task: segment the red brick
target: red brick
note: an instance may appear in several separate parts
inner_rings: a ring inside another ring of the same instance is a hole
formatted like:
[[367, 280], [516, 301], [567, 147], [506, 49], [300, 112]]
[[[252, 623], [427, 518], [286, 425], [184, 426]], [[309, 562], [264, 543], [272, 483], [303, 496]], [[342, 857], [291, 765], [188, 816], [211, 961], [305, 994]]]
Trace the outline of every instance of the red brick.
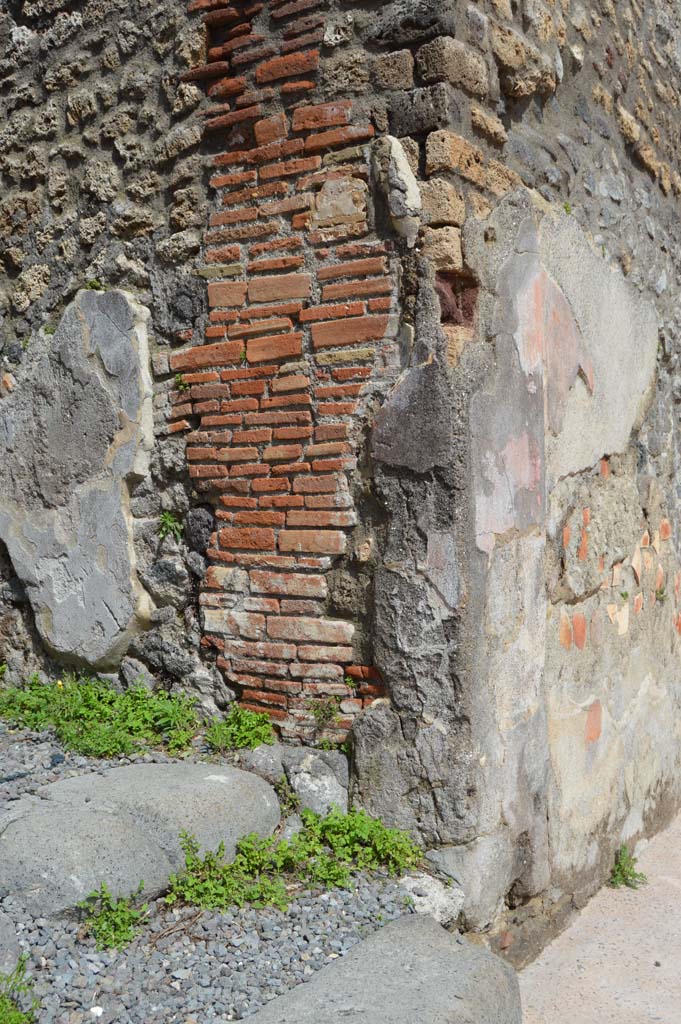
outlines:
[[352, 102], [347, 99], [328, 103], [299, 107], [294, 111], [292, 125], [294, 131], [304, 131], [327, 127], [346, 125], [350, 123], [352, 106]]
[[[343, 670], [339, 665], [319, 663], [302, 663], [292, 662], [287, 666], [291, 674], [294, 678], [307, 679], [318, 679], [331, 680], [342, 683], [344, 676]], [[293, 604], [296, 602], [282, 602], [282, 606], [285, 604]], [[299, 602], [302, 604], [308, 604], [312, 602]], [[347, 687], [345, 687], [345, 692], [349, 692]]]
[[219, 531], [219, 541], [222, 547], [255, 550], [273, 550], [275, 546], [275, 535], [273, 529], [264, 529], [252, 528], [248, 529], [226, 528]]
[[288, 156], [292, 156], [303, 152], [304, 144], [302, 139], [295, 139], [282, 142], [274, 143], [248, 150], [240, 151], [235, 151], [219, 154], [212, 159], [215, 166], [232, 166], [244, 163], [253, 163], [257, 164], [270, 162]]
[[234, 523], [237, 525], [253, 525], [276, 526], [283, 526], [285, 519], [285, 513], [281, 512], [263, 511], [245, 511], [234, 514]]
[[275, 335], [249, 340], [246, 346], [248, 362], [263, 362], [275, 359], [288, 358], [292, 356], [302, 355], [302, 334]]
[[278, 80], [299, 75], [317, 69], [319, 62], [319, 50], [313, 50], [305, 53], [293, 54], [282, 57], [278, 57], [260, 64], [256, 71], [256, 81], [260, 83]]
[[255, 279], [248, 284], [248, 296], [250, 302], [269, 302], [273, 301], [308, 297], [311, 291], [312, 281], [310, 274], [287, 274]]
[[336, 491], [338, 487], [338, 477], [334, 475], [325, 475], [306, 478], [301, 478], [294, 481], [293, 490], [297, 493], [332, 493]]
[[325, 598], [327, 593], [327, 584], [324, 576], [287, 573], [274, 573], [257, 570], [252, 570], [250, 574], [251, 590], [255, 592], [290, 595], [298, 597], [319, 598]]
[[349, 429], [347, 424], [326, 424], [315, 427], [315, 440], [326, 440], [341, 439], [347, 437]]
[[217, 457], [220, 462], [228, 463], [239, 462], [247, 462], [258, 458], [258, 449], [250, 447], [232, 447], [221, 450]]
[[228, 472], [227, 468], [223, 466], [214, 466], [192, 465], [189, 468], [189, 473], [191, 478], [216, 479], [222, 477], [227, 476]]
[[293, 510], [288, 512], [286, 519], [287, 526], [316, 527], [352, 527], [356, 521], [356, 516], [351, 512], [336, 511], [328, 512], [316, 511], [316, 512]]
[[230, 62], [213, 62], [189, 70], [180, 75], [180, 81], [195, 81], [214, 78], [228, 74], [230, 70]]
[[373, 340], [381, 340], [385, 335], [390, 318], [386, 316], [365, 316], [314, 324], [311, 329], [314, 348], [320, 348], [347, 345]]
[[236, 54], [232, 57], [232, 64], [235, 69], [243, 67], [256, 62], [262, 62], [267, 58], [273, 56], [277, 51], [276, 47], [271, 44], [264, 44], [264, 45]]
[[278, 542], [279, 550], [283, 552], [305, 552], [321, 554], [342, 554], [345, 550], [347, 543], [346, 535], [340, 531], [326, 530], [285, 530], [279, 533]]
[[179, 420], [169, 425], [168, 429], [171, 434], [178, 433], [189, 428], [190, 426], [189, 422], [185, 420]]
[[247, 395], [263, 395], [265, 391], [265, 381], [251, 380], [253, 381], [236, 381], [231, 384], [231, 392], [234, 396]]
[[274, 430], [273, 435], [276, 440], [286, 440], [305, 439], [311, 437], [312, 433], [312, 427], [294, 427], [292, 428], [278, 428]]
[[363, 302], [350, 303], [314, 306], [301, 310], [300, 317], [301, 322], [308, 322], [345, 317], [357, 316], [365, 313], [365, 307]]
[[209, 96], [213, 98], [228, 98], [240, 95], [246, 90], [247, 86], [246, 78], [240, 77], [227, 77], [214, 82], [209, 86], [207, 91]]
[[266, 38], [259, 34], [253, 33], [249, 30], [251, 26], [237, 26], [237, 30], [232, 30], [229, 34], [230, 38], [218, 46], [209, 49], [208, 54], [209, 61], [218, 60], [223, 57], [226, 57], [237, 50], [262, 42]]
[[273, 195], [286, 195], [288, 191], [288, 187], [286, 183], [281, 182], [273, 182], [255, 187], [250, 187], [237, 191], [232, 191], [223, 196], [222, 201], [223, 205], [232, 205], [251, 202], [259, 199], [271, 197]]
[[303, 374], [289, 376], [278, 378], [272, 381], [270, 386], [272, 392], [277, 393], [294, 391], [306, 389], [309, 385], [309, 378]]
[[302, 302], [296, 302], [284, 303], [259, 307], [252, 307], [242, 310], [239, 315], [239, 319], [251, 321], [263, 319], [272, 316], [296, 315], [302, 308]]
[[259, 503], [261, 508], [299, 508], [303, 506], [305, 500], [300, 496], [287, 495], [283, 495], [265, 496], [261, 497]]
[[236, 443], [249, 443], [254, 444], [271, 441], [273, 431], [270, 429], [245, 430], [233, 432], [233, 441]]
[[311, 413], [307, 410], [285, 410], [281, 412], [272, 412], [247, 414], [244, 418], [246, 425], [277, 424], [307, 424], [311, 422]]
[[358, 296], [364, 296], [384, 294], [391, 295], [395, 286], [390, 278], [371, 278], [361, 281], [333, 284], [325, 286], [322, 291], [322, 301], [351, 298]]
[[324, 38], [324, 31], [321, 29], [298, 37], [288, 42], [282, 43], [281, 48], [282, 54], [291, 52], [297, 50], [306, 49], [311, 46], [316, 46], [323, 42]]
[[287, 82], [282, 85], [280, 90], [283, 95], [287, 95], [294, 92], [309, 91], [316, 89], [316, 82], [308, 80], [300, 80], [302, 81], [291, 82]]
[[285, 445], [283, 446], [275, 446], [264, 449], [262, 457], [265, 462], [275, 461], [290, 460], [299, 458], [302, 454], [302, 445]]
[[[287, 213], [303, 210], [308, 211], [312, 205], [314, 197], [312, 193], [293, 195], [285, 199], [265, 203], [260, 206], [258, 210], [260, 217], [277, 216]], [[297, 217], [292, 218], [292, 227], [297, 228]]]
[[173, 371], [178, 371], [194, 369], [204, 366], [217, 366], [237, 361], [241, 356], [244, 346], [239, 342], [222, 342], [217, 344], [201, 346], [180, 352], [175, 353], [170, 356], [170, 366]]
[[339, 620], [329, 620], [306, 617], [269, 616], [267, 620], [267, 631], [270, 638], [277, 639], [336, 644], [348, 643], [352, 639], [355, 629], [351, 623]]
[[287, 256], [260, 260], [249, 264], [247, 269], [251, 273], [261, 273], [276, 270], [288, 270], [297, 269], [304, 265], [304, 258], [300, 256]]
[[235, 337], [245, 338], [267, 333], [271, 334], [279, 331], [292, 330], [293, 326], [292, 320], [288, 318], [264, 318], [253, 324], [249, 324], [245, 325], [241, 323], [231, 326], [228, 330], [228, 335], [230, 338]]
[[306, 172], [318, 170], [321, 166], [321, 157], [315, 156], [313, 157], [303, 158], [282, 163], [269, 164], [261, 167], [260, 172], [261, 180], [286, 177], [300, 174]]
[[339, 664], [349, 663], [353, 661], [353, 651], [352, 647], [341, 646], [331, 647], [309, 646], [302, 646], [298, 648], [298, 656], [301, 661], [321, 662], [321, 661]]
[[258, 104], [257, 105], [228, 113], [211, 119], [205, 122], [205, 131], [213, 131], [229, 127], [236, 124], [261, 117], [263, 110], [262, 105]]
[[256, 244], [251, 246], [250, 253], [251, 257], [254, 258], [265, 253], [283, 250], [298, 249], [302, 248], [302, 240], [300, 236], [292, 236], [290, 237], [277, 239], [269, 242]]
[[313, 403], [309, 393], [293, 393], [291, 394], [281, 394], [269, 399], [262, 400], [260, 408], [264, 411], [271, 409], [291, 407], [294, 406], [309, 406]]
[[286, 478], [281, 478], [277, 479], [266, 479], [254, 480], [251, 488], [254, 493], [285, 493], [291, 490], [291, 486], [290, 481]]
[[246, 298], [248, 283], [239, 281], [237, 282], [213, 282], [208, 285], [208, 290], [209, 306], [216, 307], [243, 306]]
[[264, 466], [260, 463], [249, 463], [245, 464], [238, 464], [231, 467], [230, 472], [230, 478], [237, 478], [250, 477], [248, 478], [267, 476], [269, 475], [269, 470], [267, 466]]
[[284, 138], [288, 135], [289, 125], [288, 119], [285, 114], [280, 113], [255, 123], [254, 128], [255, 139], [258, 145], [266, 145]]
[[342, 128], [336, 128], [309, 136], [306, 140], [304, 150], [305, 154], [318, 152], [339, 145], [348, 145], [372, 139], [375, 133], [373, 126], [368, 125], [364, 126], [349, 126]]
[[387, 273], [388, 268], [386, 260], [381, 257], [374, 258], [360, 259], [337, 264], [332, 266], [320, 268], [317, 272], [319, 281], [344, 277], [362, 277]]
[[[215, 188], [233, 187], [238, 185], [253, 184], [257, 182], [257, 171], [244, 171], [227, 174], [215, 175], [210, 179], [209, 184]], [[238, 260], [239, 248], [236, 246], [231, 247], [235, 254], [233, 257], [227, 255], [227, 250], [225, 250], [225, 259], [233, 258]]]

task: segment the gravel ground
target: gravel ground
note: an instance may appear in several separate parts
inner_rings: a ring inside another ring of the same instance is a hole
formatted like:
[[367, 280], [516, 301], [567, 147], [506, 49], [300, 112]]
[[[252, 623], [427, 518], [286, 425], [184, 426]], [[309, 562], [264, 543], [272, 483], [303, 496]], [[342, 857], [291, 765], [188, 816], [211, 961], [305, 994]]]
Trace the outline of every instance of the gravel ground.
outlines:
[[[29, 917], [3, 888], [0, 874], [0, 908], [15, 922], [21, 946], [30, 956], [28, 966], [41, 1005], [36, 1018], [42, 1024], [83, 1024], [99, 1020], [103, 1024], [201, 1024], [244, 1019], [274, 997], [304, 981], [382, 925], [406, 912], [406, 892], [393, 880], [375, 875], [357, 875], [352, 890], [297, 893], [286, 912], [273, 909], [232, 908], [228, 913], [166, 908], [157, 902], [150, 906], [150, 917], [140, 937], [123, 952], [98, 952], [77, 921], [50, 921]], [[65, 752], [48, 733], [11, 732], [0, 723], [0, 811], [20, 795], [63, 778], [128, 763], [131, 759], [101, 762]], [[133, 760], [170, 761], [168, 755], [152, 753]], [[200, 760], [202, 751], [196, 748], [190, 760]]]

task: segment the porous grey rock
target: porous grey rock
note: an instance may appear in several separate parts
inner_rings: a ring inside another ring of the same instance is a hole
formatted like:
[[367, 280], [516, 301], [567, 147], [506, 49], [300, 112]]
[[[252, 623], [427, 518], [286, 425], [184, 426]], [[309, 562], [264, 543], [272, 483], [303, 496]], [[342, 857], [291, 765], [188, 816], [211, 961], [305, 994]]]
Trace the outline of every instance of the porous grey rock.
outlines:
[[15, 927], [11, 919], [4, 913], [0, 911], [0, 973], [9, 973], [15, 966], [21, 951], [17, 937]]
[[123, 292], [81, 291], [67, 309], [55, 334], [29, 349], [30, 364], [17, 387], [0, 405], [0, 531], [15, 572], [25, 586], [40, 636], [50, 652], [84, 666], [106, 669], [117, 667], [133, 635], [146, 626], [152, 605], [136, 574], [128, 489], [146, 475], [153, 441], [152, 386], [149, 374], [146, 327], [149, 311]]
[[340, 1019], [349, 1024], [413, 1024], [417, 1021], [427, 1024], [521, 1024], [522, 1015], [518, 981], [512, 968], [487, 950], [448, 933], [430, 917], [410, 915], [395, 920], [354, 948], [347, 956], [324, 968], [309, 981], [270, 1003], [265, 1009], [249, 1018], [255, 1024], [336, 1024]]
[[336, 806], [345, 814], [348, 808], [348, 769], [347, 760], [343, 754], [335, 751], [323, 751], [283, 748], [282, 755], [283, 766], [290, 785], [299, 799], [301, 808], [310, 810], [322, 816], [327, 814]]
[[72, 908], [103, 881], [117, 894], [128, 894], [144, 879], [146, 893], [153, 897], [163, 890], [171, 873], [184, 864], [178, 837], [183, 830], [195, 835], [202, 849], [215, 849], [223, 841], [227, 859], [233, 856], [238, 839], [249, 833], [270, 834], [279, 822], [279, 804], [273, 789], [261, 779], [231, 767], [181, 764], [138, 764], [63, 780], [42, 788], [39, 801], [23, 798], [0, 818], [0, 861], [3, 866], [3, 879], [14, 896], [21, 899], [31, 912], [53, 917]]
[[412, 899], [416, 913], [428, 915], [434, 918], [439, 924], [446, 926], [457, 920], [464, 903], [464, 892], [459, 888], [453, 885], [447, 885], [432, 875], [420, 871], [400, 878], [400, 883]]

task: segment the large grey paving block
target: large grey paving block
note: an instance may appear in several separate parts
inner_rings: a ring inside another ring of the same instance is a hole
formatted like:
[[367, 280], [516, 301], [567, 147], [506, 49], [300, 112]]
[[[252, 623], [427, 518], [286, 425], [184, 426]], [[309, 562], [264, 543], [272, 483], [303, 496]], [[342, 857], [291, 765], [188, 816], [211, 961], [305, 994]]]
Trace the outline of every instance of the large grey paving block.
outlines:
[[251, 1024], [425, 1024], [522, 1024], [522, 1015], [518, 982], [514, 969], [489, 951], [446, 931], [430, 917], [409, 914], [389, 924], [358, 945], [345, 957], [322, 969], [307, 983], [274, 1000], [263, 1010], [248, 1018]]
[[22, 899], [30, 911], [47, 916], [69, 910], [104, 881], [115, 894], [129, 894], [142, 879], [149, 897], [163, 891], [170, 875], [184, 864], [179, 838], [181, 831], [193, 833], [203, 849], [214, 849], [223, 842], [227, 859], [233, 857], [238, 839], [249, 833], [270, 834], [279, 822], [279, 803], [272, 787], [259, 777], [231, 767], [195, 764], [144, 764], [112, 769], [103, 773], [75, 777], [44, 787], [40, 792], [41, 800], [24, 800], [0, 819], [0, 885]]

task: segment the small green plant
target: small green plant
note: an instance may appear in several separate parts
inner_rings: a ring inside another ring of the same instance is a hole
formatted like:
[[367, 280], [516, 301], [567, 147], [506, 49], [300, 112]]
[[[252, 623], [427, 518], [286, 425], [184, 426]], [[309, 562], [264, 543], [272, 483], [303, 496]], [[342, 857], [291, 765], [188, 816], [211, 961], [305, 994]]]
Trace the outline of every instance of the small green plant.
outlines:
[[664, 603], [666, 599], [666, 588], [663, 586], [656, 589], [656, 600], [661, 603]]
[[36, 1019], [35, 1014], [39, 1004], [37, 999], [33, 995], [33, 984], [26, 972], [27, 954], [23, 954], [19, 959], [13, 971], [8, 974], [0, 973], [0, 1024], [33, 1024]]
[[347, 687], [353, 690], [357, 690], [359, 686], [359, 680], [352, 676], [347, 673], [344, 678], [344, 682]]
[[177, 373], [174, 378], [174, 383], [177, 390], [181, 392], [185, 392], [190, 390], [190, 385], [185, 379], [182, 373]]
[[56, 331], [56, 327], [52, 326], [47, 326], [43, 328], [45, 334], [50, 335], [54, 335]]
[[626, 591], [622, 591], [620, 594], [621, 598], [625, 601], [627, 601], [629, 597], [629, 593]]
[[182, 538], [183, 526], [180, 520], [172, 512], [166, 511], [161, 513], [159, 520], [158, 535], [162, 541], [171, 534], [178, 541]]
[[188, 746], [199, 725], [194, 699], [184, 694], [171, 695], [164, 692], [153, 693], [139, 686], [118, 694], [108, 682], [66, 674], [63, 679], [44, 684], [34, 674], [24, 686], [0, 689], [0, 717], [17, 726], [40, 731], [52, 727], [63, 746], [86, 756], [111, 757], [130, 754], [149, 746], [166, 746], [170, 752], [177, 752]]
[[641, 873], [636, 870], [637, 859], [630, 853], [626, 845], [622, 845], [615, 855], [615, 864], [612, 871], [609, 883], [611, 887], [617, 888], [623, 886], [633, 889], [637, 889], [648, 881], [645, 874]]
[[85, 911], [87, 929], [95, 937], [97, 949], [102, 950], [111, 948], [122, 949], [134, 939], [141, 924], [148, 913], [148, 904], [135, 907], [135, 901], [139, 899], [144, 888], [144, 883], [140, 882], [137, 890], [128, 897], [115, 898], [103, 881], [99, 889], [92, 892], [78, 906]]
[[219, 753], [242, 748], [254, 749], [263, 744], [272, 745], [276, 739], [270, 719], [266, 713], [259, 713], [234, 705], [224, 719], [212, 718], [206, 729], [206, 739], [212, 750]]
[[105, 287], [98, 278], [94, 278], [87, 281], [85, 285], [85, 289], [88, 290], [104, 291]]
[[282, 775], [279, 780], [275, 783], [274, 788], [279, 801], [282, 819], [300, 811], [300, 800], [297, 794], [290, 784], [285, 775]]
[[255, 906], [273, 905], [283, 909], [287, 907], [289, 890], [298, 886], [348, 887], [354, 871], [383, 869], [394, 876], [419, 863], [421, 852], [406, 833], [391, 829], [362, 811], [352, 811], [345, 816], [335, 807], [324, 819], [307, 809], [302, 811], [303, 829], [289, 840], [249, 835], [238, 843], [234, 861], [226, 864], [224, 845], [201, 856], [196, 838], [187, 833], [181, 834], [181, 845], [185, 855], [185, 871], [171, 877], [167, 903], [180, 901], [208, 909], [224, 909], [249, 903]]
[[247, 354], [245, 346], [241, 351], [240, 356], [240, 361], [241, 365], [245, 365], [247, 362]]
[[566, 214], [571, 215], [572, 213], [572, 207], [569, 201], [564, 202], [564, 209], [566, 213]]
[[321, 699], [312, 699], [307, 702], [307, 708], [311, 712], [314, 719], [317, 731], [322, 731], [337, 722], [339, 718], [340, 697], [329, 697]]
[[7, 671], [7, 667], [6, 663], [2, 663], [1, 665], [0, 663], [0, 682], [3, 679]]

